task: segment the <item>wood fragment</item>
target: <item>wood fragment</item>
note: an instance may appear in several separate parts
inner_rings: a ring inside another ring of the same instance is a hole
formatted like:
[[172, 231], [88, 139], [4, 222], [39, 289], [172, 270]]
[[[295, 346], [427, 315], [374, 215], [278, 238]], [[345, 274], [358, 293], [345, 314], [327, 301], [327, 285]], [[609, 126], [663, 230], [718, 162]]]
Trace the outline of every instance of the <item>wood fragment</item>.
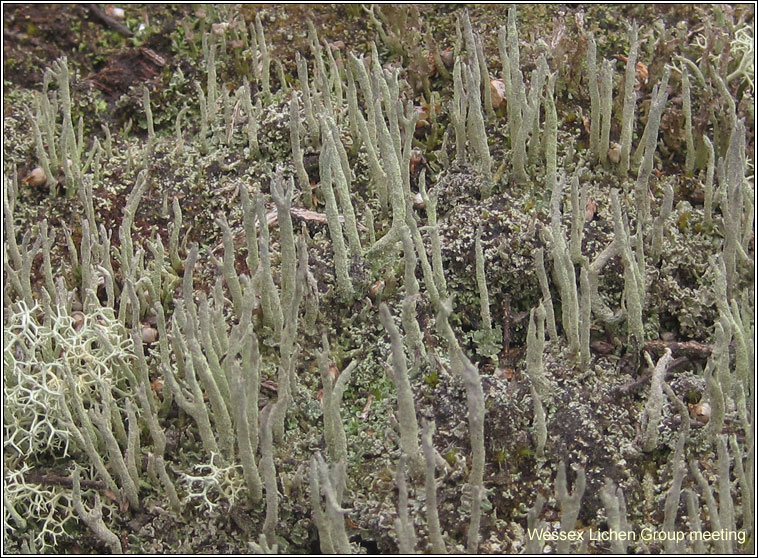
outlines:
[[89, 4], [88, 7], [91, 14], [94, 18], [98, 20], [106, 26], [123, 36], [128, 37], [132, 37], [133, 33], [125, 26], [113, 18], [109, 16], [95, 4]]
[[[637, 391], [644, 386], [649, 385], [652, 376], [652, 372], [648, 372], [614, 389], [620, 395], [628, 395]], [[679, 370], [685, 365], [690, 364], [690, 360], [688, 356], [683, 356], [671, 361], [668, 366], [664, 378], [667, 380], [672, 373]]]
[[[71, 477], [57, 475], [34, 473], [24, 474], [24, 482], [28, 484], [32, 484], [60, 486], [71, 488], [73, 487], [73, 482]], [[92, 488], [103, 492], [107, 487], [104, 482], [85, 479], [81, 479], [80, 483], [83, 488]]]
[[707, 359], [710, 355], [713, 348], [713, 344], [704, 344], [693, 341], [678, 342], [674, 341], [654, 340], [646, 343], [644, 349], [658, 356], [662, 356], [666, 349], [670, 349], [673, 357], [685, 356], [690, 358]]

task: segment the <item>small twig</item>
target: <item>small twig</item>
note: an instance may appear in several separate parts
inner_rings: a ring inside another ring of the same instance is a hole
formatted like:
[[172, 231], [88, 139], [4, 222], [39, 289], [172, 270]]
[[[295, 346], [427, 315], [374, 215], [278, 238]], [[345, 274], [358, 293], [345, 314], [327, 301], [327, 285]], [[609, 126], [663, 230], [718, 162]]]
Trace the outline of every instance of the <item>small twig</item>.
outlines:
[[101, 10], [97, 4], [89, 4], [88, 7], [91, 14], [103, 24], [120, 34], [126, 37], [130, 37], [134, 35], [129, 29], [119, 22], [109, 16], [102, 10]]
[[[33, 474], [24, 475], [24, 481], [28, 483], [44, 485], [48, 485], [61, 486], [69, 488], [73, 488], [72, 478], [57, 475]], [[84, 479], [80, 481], [82, 488], [91, 488], [102, 491], [106, 490], [107, 486], [104, 482]]]
[[671, 350], [673, 357], [684, 356], [692, 358], [707, 359], [710, 355], [714, 346], [710, 344], [703, 344], [693, 341], [680, 342], [672, 341], [654, 340], [645, 344], [644, 349], [656, 355], [662, 355], [667, 348]]
[[[651, 371], [614, 389], [619, 394], [625, 396], [635, 392], [645, 385], [648, 385], [652, 376], [652, 371]], [[672, 373], [680, 368], [685, 364], [689, 362], [689, 357], [683, 356], [671, 361], [667, 367], [664, 379], [667, 379]]]
[[[302, 221], [326, 225], [327, 221], [326, 214], [294, 207], [290, 209], [290, 215]], [[278, 215], [275, 209], [266, 214], [267, 227], [271, 227], [277, 224], [278, 220]], [[233, 234], [234, 241], [240, 240], [245, 232], [241, 230]], [[211, 251], [214, 255], [223, 248], [223, 242], [221, 242]], [[362, 231], [366, 231], [365, 226], [359, 223], [358, 228]], [[344, 223], [344, 216], [339, 214], [339, 219], [340, 223]], [[260, 226], [256, 218], [256, 228]]]
[[511, 302], [510, 299], [510, 295], [506, 294], [504, 298], [503, 307], [503, 323], [502, 327], [503, 339], [503, 353], [507, 354], [510, 348], [511, 334], [511, 327], [513, 326]]

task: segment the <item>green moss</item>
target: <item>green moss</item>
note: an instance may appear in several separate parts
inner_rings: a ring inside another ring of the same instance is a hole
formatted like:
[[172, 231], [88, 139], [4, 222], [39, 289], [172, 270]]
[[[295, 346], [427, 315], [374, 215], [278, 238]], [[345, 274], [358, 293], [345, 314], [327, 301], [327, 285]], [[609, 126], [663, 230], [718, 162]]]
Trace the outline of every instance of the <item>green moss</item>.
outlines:
[[436, 370], [424, 376], [424, 382], [433, 390], [438, 384], [440, 380], [439, 375]]
[[508, 458], [508, 454], [507, 451], [501, 449], [496, 451], [494, 455], [494, 460], [496, 464], [497, 462], [498, 467], [502, 470], [503, 466], [506, 462]]
[[518, 459], [522, 460], [526, 459], [530, 459], [534, 457], [535, 453], [534, 449], [531, 447], [521, 446], [516, 448], [515, 454]]
[[451, 467], [455, 467], [457, 465], [458, 457], [458, 451], [451, 449], [446, 452], [443, 456], [445, 460]]
[[684, 400], [686, 404], [692, 405], [696, 404], [700, 402], [702, 398], [702, 392], [694, 389], [687, 392]]
[[689, 232], [691, 225], [691, 213], [688, 211], [682, 213], [679, 217], [677, 221], [677, 225], [679, 230], [682, 234], [686, 234]]

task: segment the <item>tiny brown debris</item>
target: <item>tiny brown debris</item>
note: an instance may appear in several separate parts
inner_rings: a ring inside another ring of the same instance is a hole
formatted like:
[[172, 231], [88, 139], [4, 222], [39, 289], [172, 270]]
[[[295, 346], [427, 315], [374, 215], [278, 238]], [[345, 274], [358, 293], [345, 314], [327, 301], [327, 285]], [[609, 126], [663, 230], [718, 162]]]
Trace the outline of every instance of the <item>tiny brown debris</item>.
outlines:
[[446, 68], [452, 69], [454, 62], [454, 52], [452, 47], [447, 47], [449, 48], [444, 49], [440, 54], [441, 59]]
[[497, 368], [494, 374], [497, 378], [509, 381], [513, 379], [515, 375], [514, 369], [510, 367], [504, 367], [502, 368]]
[[414, 148], [411, 152], [410, 161], [410, 166], [409, 168], [411, 175], [416, 176], [420, 171], [426, 164], [426, 158], [425, 158], [422, 150], [418, 148]]
[[278, 218], [276, 209], [271, 211], [269, 211], [266, 215], [267, 226], [270, 227], [276, 223], [277, 223]]
[[332, 383], [336, 382], [340, 374], [340, 372], [336, 365], [333, 363], [331, 363], [328, 370], [328, 374], [332, 382]]
[[260, 383], [262, 388], [275, 393], [278, 393], [278, 385], [273, 381], [265, 379], [261, 379]]
[[414, 209], [425, 209], [425, 203], [420, 193], [416, 193], [411, 196], [411, 197], [413, 204]]
[[636, 65], [636, 75], [637, 79], [641, 84], [645, 84], [648, 82], [649, 74], [647, 66], [642, 62], [638, 61]]
[[[326, 225], [328, 222], [326, 214], [306, 209], [294, 207], [290, 209], [290, 215], [302, 221], [303, 221]], [[270, 227], [274, 225], [278, 222], [277, 212], [274, 210], [266, 214], [267, 225]], [[339, 216], [340, 223], [344, 223], [344, 215]], [[366, 229], [359, 223], [358, 228], [362, 230]]]
[[590, 347], [595, 353], [603, 355], [611, 354], [614, 350], [614, 346], [610, 343], [600, 340], [596, 340], [590, 344]]
[[[327, 219], [326, 214], [310, 210], [299, 208], [293, 208], [289, 211], [292, 216], [307, 222], [313, 222], [321, 224], [327, 224]], [[341, 217], [341, 221], [343, 221], [344, 217]], [[274, 218], [274, 223], [276, 220]]]
[[438, 103], [431, 104], [424, 103], [424, 104], [413, 107], [415, 111], [418, 115], [418, 119], [416, 123], [416, 128], [415, 133], [416, 137], [421, 137], [427, 134], [431, 130], [430, 118], [433, 112], [434, 116], [440, 115], [441, 107]]
[[494, 109], [499, 108], [505, 101], [505, 85], [502, 79], [496, 79], [490, 80], [491, 92], [492, 104]]
[[125, 11], [121, 8], [111, 5], [106, 5], [104, 10], [105, 14], [111, 17], [118, 19], [125, 19]]
[[148, 344], [148, 345], [156, 342], [158, 338], [158, 330], [152, 327], [148, 326], [142, 326], [142, 339], [143, 343]]
[[118, 498], [116, 494], [112, 490], [108, 489], [104, 489], [102, 494], [112, 502], [114, 502], [118, 501]]
[[364, 420], [367, 418], [370, 408], [374, 398], [374, 394], [369, 394], [367, 398], [367, 400], [364, 406], [360, 415], [360, 419]]
[[118, 20], [124, 20], [125, 14], [124, 9], [108, 5], [103, 11], [97, 4], [90, 4], [88, 7], [91, 15], [96, 19], [109, 28], [126, 37], [130, 37], [134, 34]]
[[379, 280], [372, 285], [369, 290], [369, 294], [372, 300], [373, 301], [377, 301], [376, 300], [382, 293], [386, 285], [384, 280]]
[[165, 66], [166, 62], [165, 58], [159, 55], [154, 51], [149, 48], [143, 47], [139, 50], [144, 56], [154, 62], [157, 66], [161, 67]]
[[73, 320], [73, 327], [76, 332], [80, 331], [84, 325], [85, 317], [84, 313], [80, 311], [76, 311], [72, 312], [71, 317]]
[[[29, 484], [37, 484], [45, 486], [60, 486], [70, 488], [73, 486], [72, 476], [63, 476], [55, 474], [46, 474], [37, 470], [32, 470], [24, 476], [24, 481]], [[107, 488], [104, 482], [86, 479], [80, 479], [80, 486], [84, 489], [94, 489], [99, 491], [112, 500], [116, 502], [116, 497], [114, 493]]]
[[34, 188], [39, 188], [45, 185], [47, 181], [46, 176], [44, 170], [40, 167], [36, 167], [30, 171], [22, 181], [22, 183], [26, 184]]
[[590, 222], [594, 219], [595, 213], [596, 215], [597, 204], [593, 198], [588, 197], [585, 210], [585, 222]]
[[[635, 67], [635, 89], [639, 89], [642, 85], [647, 84], [649, 75], [648, 69], [646, 65], [642, 62], [638, 61]], [[614, 56], [625, 63], [629, 60], [625, 55], [619, 54]]]
[[591, 121], [589, 117], [582, 112], [581, 111], [581, 106], [580, 108], [580, 113], [583, 126], [585, 132], [588, 136], [590, 134], [591, 126]]
[[612, 142], [607, 154], [609, 159], [613, 164], [617, 164], [620, 162], [621, 150], [621, 145], [615, 142]]
[[164, 382], [161, 378], [157, 378], [151, 382], [151, 389], [160, 399], [164, 399], [162, 395], [163, 391]]
[[700, 426], [705, 426], [709, 422], [712, 412], [710, 404], [706, 402], [701, 402], [694, 404], [688, 406], [691, 418]]

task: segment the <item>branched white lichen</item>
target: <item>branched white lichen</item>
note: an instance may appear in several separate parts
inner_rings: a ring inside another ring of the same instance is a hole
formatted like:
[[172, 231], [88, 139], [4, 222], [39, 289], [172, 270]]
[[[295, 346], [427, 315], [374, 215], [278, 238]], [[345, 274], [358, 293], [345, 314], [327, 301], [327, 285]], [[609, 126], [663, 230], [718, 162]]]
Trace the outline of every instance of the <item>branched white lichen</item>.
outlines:
[[[209, 462], [196, 464], [193, 468], [194, 474], [184, 473], [179, 473], [178, 480], [184, 492], [183, 502], [197, 505], [204, 511], [212, 515], [219, 513], [223, 509], [231, 508], [240, 499], [245, 487], [241, 465], [233, 463], [226, 465], [219, 454], [212, 452]], [[223, 502], [224, 508], [220, 507]]]
[[[30, 308], [20, 301], [16, 309], [8, 315], [4, 333], [3, 361], [5, 370], [4, 393], [5, 432], [4, 447], [26, 457], [50, 451], [67, 455], [72, 434], [66, 423], [62, 396], [67, 393], [72, 397], [86, 401], [99, 401], [99, 385], [116, 385], [125, 381], [118, 363], [130, 360], [128, 347], [130, 342], [123, 327], [116, 321], [109, 310], [90, 314], [78, 313], [73, 317], [61, 308], [54, 308], [49, 316], [41, 317], [39, 305]], [[76, 371], [72, 394], [67, 391], [66, 372]]]

